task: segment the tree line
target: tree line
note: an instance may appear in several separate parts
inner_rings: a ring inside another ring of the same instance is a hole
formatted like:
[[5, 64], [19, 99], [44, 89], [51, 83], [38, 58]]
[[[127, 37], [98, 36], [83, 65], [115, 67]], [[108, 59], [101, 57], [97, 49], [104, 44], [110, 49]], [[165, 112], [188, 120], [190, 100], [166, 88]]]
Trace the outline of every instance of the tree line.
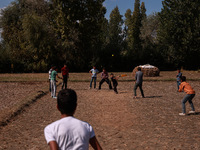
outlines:
[[166, 0], [162, 1], [163, 7], [159, 13], [154, 13], [147, 16], [146, 13], [145, 3], [139, 0], [135, 0], [134, 4], [134, 10], [128, 9], [124, 15], [121, 15], [117, 6], [111, 11], [109, 19], [105, 18], [106, 8], [103, 6], [104, 0], [81, 0], [77, 1], [71, 0], [16, 0], [10, 5], [1, 11], [0, 26], [2, 30], [0, 48], [0, 72], [46, 72], [52, 64], [63, 67], [64, 62], [69, 66], [70, 70], [75, 72], [87, 71], [94, 65], [100, 68], [105, 67], [109, 70], [114, 71], [132, 71], [135, 66], [145, 64], [155, 65], [162, 70], [172, 70], [182, 66], [185, 69], [199, 69], [200, 51], [199, 49], [200, 45], [200, 0]]

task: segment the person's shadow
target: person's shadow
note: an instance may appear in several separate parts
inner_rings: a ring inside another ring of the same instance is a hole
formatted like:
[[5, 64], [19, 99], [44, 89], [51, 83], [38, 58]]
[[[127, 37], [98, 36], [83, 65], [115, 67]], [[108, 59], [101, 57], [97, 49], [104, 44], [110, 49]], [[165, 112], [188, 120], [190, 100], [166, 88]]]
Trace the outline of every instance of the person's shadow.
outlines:
[[200, 112], [194, 112], [196, 113], [192, 113], [188, 114], [188, 116], [193, 115], [200, 115]]
[[161, 96], [145, 96], [145, 98], [159, 98], [163, 96]]

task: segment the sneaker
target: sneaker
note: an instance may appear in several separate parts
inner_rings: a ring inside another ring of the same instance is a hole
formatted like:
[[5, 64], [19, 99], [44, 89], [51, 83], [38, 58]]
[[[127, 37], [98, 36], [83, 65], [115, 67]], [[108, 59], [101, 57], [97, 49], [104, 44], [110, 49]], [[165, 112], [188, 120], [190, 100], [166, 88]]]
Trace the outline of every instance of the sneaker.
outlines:
[[194, 111], [189, 111], [190, 114], [194, 114], [196, 112]]
[[57, 99], [57, 97], [52, 97], [55, 99]]
[[179, 113], [180, 116], [185, 116], [187, 114], [183, 113]]
[[91, 87], [88, 88], [91, 89]]

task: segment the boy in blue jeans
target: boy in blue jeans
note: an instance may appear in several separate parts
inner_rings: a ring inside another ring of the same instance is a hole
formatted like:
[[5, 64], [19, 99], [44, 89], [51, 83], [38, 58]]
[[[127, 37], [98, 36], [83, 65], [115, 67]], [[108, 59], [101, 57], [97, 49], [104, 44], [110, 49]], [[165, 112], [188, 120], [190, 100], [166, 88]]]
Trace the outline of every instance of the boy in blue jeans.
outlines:
[[192, 100], [193, 99], [195, 95], [195, 91], [193, 89], [189, 84], [189, 83], [186, 82], [186, 78], [187, 77], [183, 76], [181, 78], [181, 83], [179, 87], [179, 92], [182, 92], [184, 89], [185, 94], [186, 93], [188, 94], [183, 98], [182, 103], [182, 113], [180, 113], [178, 114], [182, 116], [186, 115], [186, 111], [185, 104], [187, 101], [189, 102], [192, 110], [188, 112], [191, 113], [195, 113], [195, 110]]
[[93, 69], [92, 69], [88, 72], [91, 73], [92, 77], [91, 76], [90, 86], [90, 90], [92, 87], [92, 83], [94, 79], [94, 88], [96, 88], [96, 83], [97, 75], [99, 72], [96, 68], [96, 66], [93, 66]]
[[179, 85], [180, 87], [182, 74], [179, 68], [177, 71], [176, 80], [177, 78], [177, 87], [179, 91]]

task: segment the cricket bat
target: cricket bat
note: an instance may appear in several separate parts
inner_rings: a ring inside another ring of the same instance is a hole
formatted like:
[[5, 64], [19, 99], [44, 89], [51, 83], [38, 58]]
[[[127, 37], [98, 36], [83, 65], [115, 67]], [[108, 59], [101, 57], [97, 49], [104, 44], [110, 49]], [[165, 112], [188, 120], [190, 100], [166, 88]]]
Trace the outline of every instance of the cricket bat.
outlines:
[[123, 74], [118, 77], [123, 77], [127, 76], [127, 74]]

